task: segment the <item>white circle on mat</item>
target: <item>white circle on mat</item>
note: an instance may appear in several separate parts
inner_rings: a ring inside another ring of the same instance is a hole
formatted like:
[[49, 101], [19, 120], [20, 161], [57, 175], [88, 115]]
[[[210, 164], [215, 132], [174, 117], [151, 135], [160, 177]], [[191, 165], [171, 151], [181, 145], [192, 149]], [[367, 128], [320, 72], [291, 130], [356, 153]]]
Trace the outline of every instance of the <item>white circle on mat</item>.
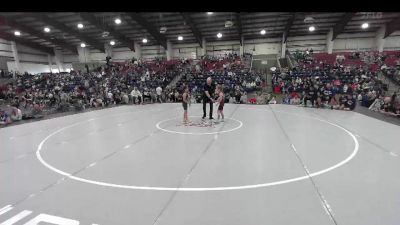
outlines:
[[[157, 128], [165, 132], [178, 134], [189, 135], [208, 135], [226, 133], [231, 132], [241, 128], [243, 125], [242, 121], [232, 118], [225, 118], [225, 123], [229, 122], [226, 120], [229, 120], [234, 121], [238, 123], [238, 126], [235, 127], [228, 130], [217, 131], [211, 132], [199, 132], [201, 133], [193, 132], [189, 132], [177, 131], [164, 128], [161, 127], [161, 124], [166, 122], [169, 121], [178, 119], [178, 117], [174, 117], [176, 118], [172, 118], [160, 121], [156, 125]], [[192, 117], [196, 117], [201, 118], [201, 116], [189, 116]]]
[[[359, 144], [357, 139], [354, 134], [339, 125], [330, 122], [325, 120], [319, 119], [314, 117], [304, 116], [301, 115], [300, 117], [308, 118], [322, 122], [338, 128], [346, 133], [353, 139], [354, 143], [354, 148], [351, 154], [345, 159], [336, 164], [325, 169], [302, 176], [289, 179], [282, 180], [271, 182], [257, 184], [234, 186], [205, 187], [192, 187], [188, 188], [182, 187], [171, 187], [149, 186], [124, 185], [98, 181], [83, 178], [75, 176], [71, 174], [60, 170], [51, 165], [44, 160], [41, 155], [41, 151], [45, 142], [53, 136], [67, 129], [81, 124], [90, 121], [90, 120], [79, 122], [62, 128], [57, 130], [49, 135], [41, 141], [37, 148], [36, 155], [37, 159], [46, 167], [54, 172], [67, 177], [71, 179], [85, 183], [92, 184], [100, 186], [125, 189], [138, 190], [161, 191], [169, 191], [192, 192], [217, 191], [237, 190], [261, 188], [295, 182], [308, 179], [328, 172], [338, 168], [344, 165], [354, 158], [357, 153], [359, 149]], [[278, 112], [282, 113], [291, 114], [297, 116], [297, 114], [280, 111]], [[106, 116], [101, 118], [108, 117]]]

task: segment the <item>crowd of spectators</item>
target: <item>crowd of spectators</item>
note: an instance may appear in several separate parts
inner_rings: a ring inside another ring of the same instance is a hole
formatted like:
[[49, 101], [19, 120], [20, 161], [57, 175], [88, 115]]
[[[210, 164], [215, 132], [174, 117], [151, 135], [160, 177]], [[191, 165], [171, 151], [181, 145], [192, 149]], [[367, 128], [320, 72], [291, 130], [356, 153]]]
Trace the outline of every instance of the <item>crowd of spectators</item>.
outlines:
[[228, 54], [220, 58], [207, 56], [201, 60], [197, 69], [187, 74], [178, 82], [177, 86], [188, 85], [196, 102], [201, 102], [201, 94], [203, 90], [203, 86], [207, 77], [211, 77], [216, 84], [222, 85], [225, 95], [225, 101], [233, 103], [246, 103], [247, 93], [254, 92], [260, 90], [265, 83], [265, 79], [262, 73], [250, 71], [244, 67], [245, 63], [241, 60], [252, 60], [247, 55], [242, 59], [235, 54]]
[[[47, 114], [75, 110], [83, 110], [87, 108], [95, 108], [121, 104], [137, 104], [161, 102], [176, 102], [181, 101], [181, 86], [187, 82], [194, 96], [199, 96], [206, 77], [211, 76], [218, 84], [222, 84], [226, 87], [228, 100], [234, 97], [234, 102], [248, 102], [244, 99], [249, 91], [258, 89], [263, 81], [260, 74], [252, 72], [245, 72], [239, 57], [235, 55], [229, 54], [222, 58], [206, 57], [197, 61], [185, 59], [168, 61], [160, 59], [146, 62], [136, 59], [121, 63], [111, 63], [108, 59], [106, 65], [101, 67], [94, 71], [72, 71], [68, 73], [46, 73], [33, 75], [28, 73], [16, 75], [16, 79], [9, 83], [0, 85], [0, 124], [7, 124], [17, 120], [37, 118]], [[173, 87], [168, 86], [174, 78], [179, 75], [183, 78]]]
[[[399, 66], [392, 63], [389, 68], [386, 64], [390, 58], [391, 62], [399, 56], [396, 52], [384, 53], [372, 53], [358, 52], [332, 55], [333, 60], [322, 60], [314, 55], [311, 50], [293, 54], [298, 63], [298, 66], [289, 71], [287, 68], [282, 71], [277, 70], [273, 75], [272, 83], [275, 93], [283, 94], [282, 103], [308, 106], [310, 101], [311, 106], [335, 109], [354, 110], [357, 100], [361, 106], [392, 115], [399, 116], [400, 104], [399, 100], [395, 97], [396, 93], [391, 97], [387, 97], [387, 84], [384, 84], [379, 77], [379, 73], [394, 74], [398, 73]], [[353, 63], [347, 60], [358, 60], [363, 63]]]
[[95, 71], [90, 72], [72, 71], [69, 73], [47, 73], [32, 75], [27, 73], [23, 74], [18, 74], [16, 79], [12, 82], [0, 86], [1, 123], [9, 123], [14, 120], [11, 116], [15, 111], [22, 110], [23, 115], [15, 120], [34, 118], [43, 116], [44, 110], [48, 113], [63, 111], [68, 111], [72, 109], [78, 110], [82, 110], [89, 107], [104, 107], [112, 105], [133, 103], [138, 104], [146, 101], [150, 102], [161, 101], [160, 89], [165, 88], [182, 68], [182, 64], [180, 62], [169, 64], [162, 62], [143, 63], [136, 59], [135, 62], [128, 62], [120, 64], [107, 65], [99, 68]]
[[7, 71], [2, 69], [0, 69], [0, 79], [8, 79], [13, 78], [13, 76], [15, 72], [11, 71]]

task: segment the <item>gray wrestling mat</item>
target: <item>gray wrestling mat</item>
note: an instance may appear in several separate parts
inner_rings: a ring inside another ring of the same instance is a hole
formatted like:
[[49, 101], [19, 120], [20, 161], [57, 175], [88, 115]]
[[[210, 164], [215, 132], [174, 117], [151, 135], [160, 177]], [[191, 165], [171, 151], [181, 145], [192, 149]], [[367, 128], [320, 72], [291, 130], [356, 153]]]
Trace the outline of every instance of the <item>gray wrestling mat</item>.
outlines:
[[397, 225], [400, 221], [399, 135], [400, 127], [353, 112], [304, 108], [285, 105], [225, 105], [225, 123], [201, 122], [202, 105], [192, 105], [189, 109], [189, 115], [192, 125], [186, 126], [182, 125], [183, 111], [180, 104], [156, 104], [141, 106], [123, 106], [23, 124], [0, 129], [1, 156], [0, 161], [0, 225], [60, 224], [117, 225], [258, 225], [262, 224], [281, 225], [341, 225]]

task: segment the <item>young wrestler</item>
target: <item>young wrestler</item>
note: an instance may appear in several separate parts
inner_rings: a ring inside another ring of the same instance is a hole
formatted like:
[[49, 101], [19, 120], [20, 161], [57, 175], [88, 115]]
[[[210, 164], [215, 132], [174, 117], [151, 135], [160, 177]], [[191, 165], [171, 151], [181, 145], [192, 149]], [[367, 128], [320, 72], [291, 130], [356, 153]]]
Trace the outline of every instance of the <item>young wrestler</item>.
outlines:
[[184, 118], [183, 122], [186, 124], [188, 124], [189, 123], [187, 110], [189, 101], [190, 100], [189, 97], [189, 89], [187, 85], [186, 87], [185, 85], [184, 90], [182, 97], [182, 104], [184, 111]]
[[221, 115], [222, 120], [220, 121], [223, 122], [224, 122], [224, 116], [223, 111], [225, 96], [223, 92], [222, 86], [220, 85], [218, 85], [216, 89], [216, 93], [218, 96], [217, 103], [218, 109], [217, 113], [218, 117], [217, 117], [219, 121]]

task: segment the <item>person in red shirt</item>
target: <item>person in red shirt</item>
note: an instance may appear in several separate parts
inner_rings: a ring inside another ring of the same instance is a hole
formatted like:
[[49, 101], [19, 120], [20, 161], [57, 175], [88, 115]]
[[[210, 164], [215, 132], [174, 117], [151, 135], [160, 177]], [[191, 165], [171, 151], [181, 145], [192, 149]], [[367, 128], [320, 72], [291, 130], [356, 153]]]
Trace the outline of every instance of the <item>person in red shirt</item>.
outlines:
[[223, 111], [225, 96], [221, 85], [217, 85], [216, 92], [217, 96], [218, 94], [217, 105], [218, 106], [217, 117], [218, 121], [219, 120], [221, 116], [222, 119], [221, 122], [224, 122], [224, 115]]

